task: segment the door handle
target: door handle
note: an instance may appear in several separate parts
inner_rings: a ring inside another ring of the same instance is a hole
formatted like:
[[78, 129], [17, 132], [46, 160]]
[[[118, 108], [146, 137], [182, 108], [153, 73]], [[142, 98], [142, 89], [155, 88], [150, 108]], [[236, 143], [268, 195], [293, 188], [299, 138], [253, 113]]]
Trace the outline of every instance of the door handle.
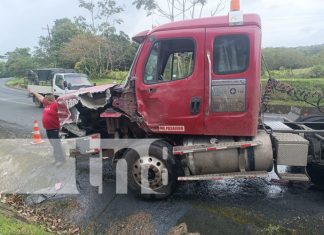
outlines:
[[199, 113], [200, 112], [201, 102], [201, 98], [199, 97], [194, 97], [191, 99], [190, 106], [190, 111], [192, 115], [195, 115]]
[[157, 90], [157, 88], [149, 88], [148, 91], [150, 93], [155, 93]]

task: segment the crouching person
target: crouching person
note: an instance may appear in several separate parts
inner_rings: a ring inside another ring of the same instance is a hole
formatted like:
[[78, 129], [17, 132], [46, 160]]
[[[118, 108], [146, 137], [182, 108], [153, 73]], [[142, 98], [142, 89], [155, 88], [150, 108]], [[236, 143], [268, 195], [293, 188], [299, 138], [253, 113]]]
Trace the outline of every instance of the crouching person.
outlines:
[[53, 163], [54, 163], [54, 165], [58, 167], [64, 164], [65, 162], [65, 154], [62, 147], [59, 134], [60, 126], [58, 114], [58, 104], [56, 100], [55, 99], [54, 95], [50, 94], [43, 96], [36, 92], [32, 92], [30, 91], [39, 101], [43, 103], [44, 107], [44, 109], [42, 115], [42, 122], [43, 126], [46, 131], [47, 137], [49, 141], [53, 148], [53, 154], [55, 159]]

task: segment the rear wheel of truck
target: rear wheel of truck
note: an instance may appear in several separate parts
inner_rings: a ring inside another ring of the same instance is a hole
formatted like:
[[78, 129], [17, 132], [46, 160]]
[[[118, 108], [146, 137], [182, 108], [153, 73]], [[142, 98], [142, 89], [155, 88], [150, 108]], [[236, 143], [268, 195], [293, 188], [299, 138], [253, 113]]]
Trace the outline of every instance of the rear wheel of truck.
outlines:
[[[309, 163], [306, 168], [307, 174], [308, 174], [310, 178], [312, 183], [316, 185], [324, 185], [324, 166], [318, 163], [312, 162], [314, 163]], [[311, 115], [309, 116], [297, 119], [296, 121], [301, 122], [307, 122], [310, 127], [313, 129], [318, 130], [323, 130], [324, 126], [322, 123], [324, 123], [324, 116], [320, 115]], [[315, 138], [311, 133], [307, 139], [310, 141], [309, 155], [312, 157], [314, 152], [321, 152], [321, 154], [324, 154], [324, 145], [313, 144], [314, 138]], [[323, 134], [319, 134], [322, 135], [323, 137]]]
[[311, 182], [316, 185], [320, 185], [323, 186], [324, 184], [324, 166], [317, 164], [309, 164], [306, 169], [308, 174], [311, 179]]
[[174, 191], [176, 184], [177, 171], [176, 167], [177, 165], [172, 153], [172, 146], [163, 141], [157, 141], [151, 144], [140, 144], [134, 148], [129, 149], [125, 152], [123, 157], [126, 161], [128, 170], [127, 174], [128, 178], [127, 181], [129, 189], [134, 192], [142, 198], [149, 199], [162, 199], [168, 197]]

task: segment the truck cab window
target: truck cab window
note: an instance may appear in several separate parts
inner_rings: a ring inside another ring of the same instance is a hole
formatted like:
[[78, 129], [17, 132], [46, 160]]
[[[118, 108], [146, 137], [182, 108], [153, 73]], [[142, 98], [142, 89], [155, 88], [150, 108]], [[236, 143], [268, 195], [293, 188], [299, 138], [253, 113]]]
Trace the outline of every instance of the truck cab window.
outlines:
[[214, 41], [214, 73], [219, 74], [229, 74], [240, 73], [246, 71], [248, 67], [249, 61], [249, 51], [250, 45], [248, 36], [242, 35], [228, 35], [224, 36], [217, 37]]
[[145, 67], [144, 72], [144, 82], [147, 84], [151, 84], [170, 81], [182, 79], [189, 77], [193, 73], [194, 65], [195, 45], [192, 39], [171, 39], [169, 40], [163, 40], [155, 42], [152, 48]]
[[62, 75], [57, 75], [55, 81], [55, 85], [59, 87], [60, 89], [64, 90], [64, 80]]

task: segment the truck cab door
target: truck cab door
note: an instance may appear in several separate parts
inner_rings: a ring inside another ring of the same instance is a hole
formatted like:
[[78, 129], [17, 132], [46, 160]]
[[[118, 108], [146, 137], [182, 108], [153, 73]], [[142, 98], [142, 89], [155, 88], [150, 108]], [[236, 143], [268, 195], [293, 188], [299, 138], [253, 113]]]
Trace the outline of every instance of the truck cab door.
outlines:
[[60, 96], [66, 93], [65, 91], [64, 84], [64, 80], [63, 75], [60, 75], [58, 74], [54, 76], [53, 81], [53, 92], [55, 96]]
[[205, 123], [205, 133], [208, 135], [225, 136], [255, 136], [257, 132], [260, 103], [260, 88], [261, 66], [261, 29], [257, 26], [240, 26], [235, 27], [208, 28], [206, 31], [206, 44], [205, 99], [206, 114]]
[[159, 133], [196, 134], [200, 134], [203, 132], [204, 116], [204, 111], [203, 107], [204, 99], [204, 55], [205, 33], [204, 29], [188, 29], [186, 30], [176, 30], [161, 32], [155, 32], [146, 39], [136, 67], [136, 94], [138, 110], [139, 114], [143, 117], [146, 124], [152, 132]]

